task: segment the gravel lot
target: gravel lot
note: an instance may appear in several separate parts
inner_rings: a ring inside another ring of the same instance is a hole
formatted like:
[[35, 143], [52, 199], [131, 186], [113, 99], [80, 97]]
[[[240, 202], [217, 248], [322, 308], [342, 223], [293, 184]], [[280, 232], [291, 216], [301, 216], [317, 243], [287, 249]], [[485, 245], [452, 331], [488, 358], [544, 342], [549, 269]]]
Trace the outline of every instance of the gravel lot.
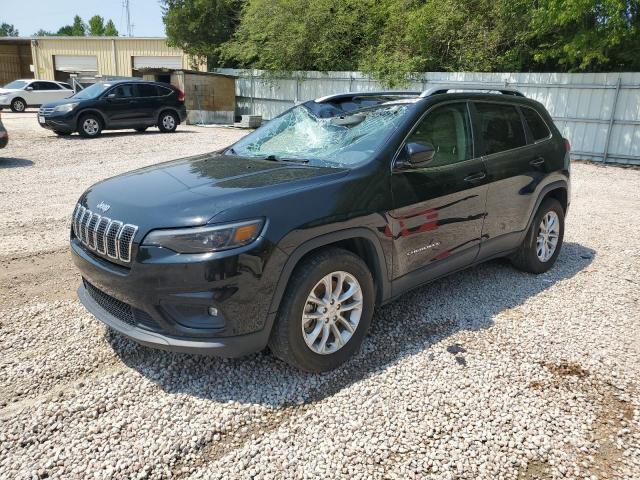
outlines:
[[445, 479], [640, 478], [640, 170], [582, 164], [573, 165], [573, 201], [567, 220], [566, 242], [555, 268], [540, 277], [517, 272], [504, 261], [491, 262], [423, 287], [378, 310], [362, 352], [342, 369], [316, 376], [295, 371], [266, 353], [230, 360], [166, 353], [141, 347], [109, 332], [81, 307], [74, 294], [79, 281], [66, 249], [66, 221], [78, 196], [87, 186], [107, 176], [160, 161], [203, 152], [225, 145], [243, 134], [242, 130], [183, 127], [176, 134], [108, 132], [100, 139], [60, 138], [38, 127], [33, 112], [2, 115], [11, 136], [9, 146], [0, 155], [0, 478], [440, 478]]

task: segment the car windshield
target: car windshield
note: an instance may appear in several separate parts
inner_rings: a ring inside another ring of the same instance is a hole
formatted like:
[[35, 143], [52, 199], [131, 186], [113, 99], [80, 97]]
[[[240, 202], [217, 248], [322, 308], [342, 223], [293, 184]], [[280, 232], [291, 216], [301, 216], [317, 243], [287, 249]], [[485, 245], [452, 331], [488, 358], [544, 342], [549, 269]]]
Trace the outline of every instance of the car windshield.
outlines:
[[5, 85], [3, 88], [8, 89], [22, 89], [26, 86], [28, 82], [27, 81], [19, 80], [15, 80]]
[[107, 89], [113, 85], [109, 83], [96, 83], [78, 92], [70, 98], [82, 100], [92, 99], [97, 97]]
[[308, 160], [314, 164], [333, 167], [338, 166], [353, 166], [370, 159], [396, 128], [408, 109], [408, 105], [394, 104], [386, 104], [341, 114], [330, 118], [321, 118], [315, 115], [304, 105], [297, 106], [277, 117], [245, 137], [233, 146], [228, 152], [235, 155], [280, 159], [291, 159]]

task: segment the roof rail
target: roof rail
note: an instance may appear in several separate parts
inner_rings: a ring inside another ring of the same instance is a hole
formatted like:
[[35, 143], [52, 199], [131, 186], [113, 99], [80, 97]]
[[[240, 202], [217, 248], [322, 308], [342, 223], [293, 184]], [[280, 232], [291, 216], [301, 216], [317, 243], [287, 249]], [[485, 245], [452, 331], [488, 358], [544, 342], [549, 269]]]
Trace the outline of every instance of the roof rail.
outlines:
[[488, 84], [469, 84], [462, 83], [458, 84], [454, 84], [435, 86], [423, 91], [419, 97], [423, 98], [438, 94], [444, 94], [451, 90], [494, 91], [506, 95], [520, 96], [524, 98], [524, 94], [513, 88]]
[[375, 91], [373, 92], [354, 92], [329, 95], [315, 99], [315, 103], [323, 103], [328, 101], [341, 100], [345, 100], [362, 97], [377, 97], [381, 96], [388, 97], [415, 97], [420, 95], [420, 92], [414, 91]]

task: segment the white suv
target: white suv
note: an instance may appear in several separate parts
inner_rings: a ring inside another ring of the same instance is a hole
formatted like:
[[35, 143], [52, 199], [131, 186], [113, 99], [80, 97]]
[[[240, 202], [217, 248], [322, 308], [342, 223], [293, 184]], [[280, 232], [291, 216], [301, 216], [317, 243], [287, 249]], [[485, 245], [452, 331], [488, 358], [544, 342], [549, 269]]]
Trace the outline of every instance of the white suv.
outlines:
[[29, 106], [39, 106], [43, 104], [67, 98], [75, 93], [68, 84], [63, 82], [28, 79], [20, 79], [9, 83], [0, 89], [0, 109], [9, 106], [13, 112], [23, 112]]

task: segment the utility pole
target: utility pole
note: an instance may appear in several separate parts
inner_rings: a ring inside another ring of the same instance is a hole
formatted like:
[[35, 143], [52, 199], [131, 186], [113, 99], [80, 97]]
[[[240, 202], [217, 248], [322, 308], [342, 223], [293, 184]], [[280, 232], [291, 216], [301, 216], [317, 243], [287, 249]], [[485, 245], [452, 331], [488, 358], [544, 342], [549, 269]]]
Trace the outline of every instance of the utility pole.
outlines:
[[127, 34], [128, 37], [133, 37], [133, 24], [131, 23], [130, 10], [130, 4], [129, 0], [123, 0], [123, 7], [125, 11]]

